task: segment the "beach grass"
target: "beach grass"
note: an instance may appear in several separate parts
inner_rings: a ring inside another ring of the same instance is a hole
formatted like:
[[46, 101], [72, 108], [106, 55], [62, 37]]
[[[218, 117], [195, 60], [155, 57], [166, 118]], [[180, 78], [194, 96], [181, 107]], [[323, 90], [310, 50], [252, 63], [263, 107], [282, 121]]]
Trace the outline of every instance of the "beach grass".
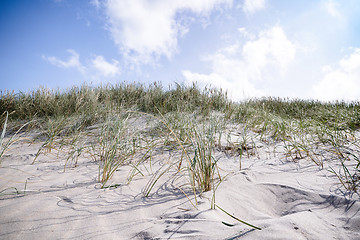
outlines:
[[6, 111], [0, 116], [4, 117], [1, 133], [0, 138], [0, 167], [1, 165], [2, 158], [9, 149], [15, 142], [19, 140], [19, 134], [27, 125], [31, 123], [32, 122], [28, 122], [26, 123], [21, 125], [16, 131], [5, 138], [6, 137], [6, 133], [8, 126], [8, 121], [9, 115], [8, 111]]

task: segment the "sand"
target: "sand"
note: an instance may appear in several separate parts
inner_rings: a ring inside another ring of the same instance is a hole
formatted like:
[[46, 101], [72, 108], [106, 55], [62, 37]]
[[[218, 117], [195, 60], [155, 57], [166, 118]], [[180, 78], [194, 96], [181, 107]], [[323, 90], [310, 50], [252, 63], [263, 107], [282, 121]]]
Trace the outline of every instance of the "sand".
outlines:
[[[42, 143], [40, 142], [29, 144], [28, 136], [22, 136], [3, 157], [0, 169], [0, 239], [232, 239], [360, 239], [360, 204], [358, 195], [345, 195], [336, 177], [328, 171], [328, 165], [337, 163], [326, 163], [323, 169], [306, 159], [301, 159], [296, 162], [286, 158], [285, 154], [273, 152], [274, 146], [268, 147], [259, 143], [256, 155], [242, 157], [242, 170], [239, 169], [239, 156], [226, 154], [218, 149], [216, 155], [223, 179], [216, 192], [216, 204], [231, 214], [262, 229], [256, 230], [235, 220], [218, 209], [211, 209], [212, 191], [196, 195], [198, 203], [195, 209], [189, 200], [195, 203], [194, 197], [183, 184], [186, 180], [186, 174], [173, 179], [174, 171], [170, 171], [160, 178], [148, 197], [144, 197], [143, 191], [152, 175], [136, 175], [131, 183], [127, 185], [127, 178], [132, 167], [124, 166], [119, 169], [108, 184], [115, 187], [101, 189], [97, 180], [99, 168], [97, 163], [85, 155], [80, 157], [75, 168], [71, 162], [65, 170], [66, 154], [60, 151], [54, 151], [41, 155], [32, 165], [35, 155]], [[179, 156], [168, 151], [158, 151], [154, 156], [152, 167], [153, 171]], [[150, 169], [150, 165], [141, 167]]]

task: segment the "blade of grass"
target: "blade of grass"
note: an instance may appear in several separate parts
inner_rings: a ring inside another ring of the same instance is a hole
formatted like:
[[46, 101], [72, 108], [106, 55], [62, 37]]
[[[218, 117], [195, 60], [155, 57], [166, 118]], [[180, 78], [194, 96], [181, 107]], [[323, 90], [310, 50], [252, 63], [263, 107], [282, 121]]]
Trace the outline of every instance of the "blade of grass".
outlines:
[[229, 213], [220, 207], [216, 204], [214, 205], [217, 207], [226, 214], [232, 218], [246, 225], [258, 230], [262, 230], [262, 229], [258, 227], [244, 221], [240, 219]]

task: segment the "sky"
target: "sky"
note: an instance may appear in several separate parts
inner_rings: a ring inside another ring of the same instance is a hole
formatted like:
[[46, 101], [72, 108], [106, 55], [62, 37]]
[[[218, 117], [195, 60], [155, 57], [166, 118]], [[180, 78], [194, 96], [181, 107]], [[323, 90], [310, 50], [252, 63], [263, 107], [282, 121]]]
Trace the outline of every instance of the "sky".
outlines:
[[252, 98], [269, 97], [312, 99], [324, 101], [360, 101], [360, 0], [151, 0], [0, 0], [0, 91], [27, 92], [41, 87], [65, 89], [84, 84], [93, 86], [122, 83], [138, 83], [147, 84], [160, 81], [165, 88], [176, 83], [188, 85], [196, 82], [199, 87], [210, 87], [221, 88], [227, 91], [230, 98], [236, 101]]

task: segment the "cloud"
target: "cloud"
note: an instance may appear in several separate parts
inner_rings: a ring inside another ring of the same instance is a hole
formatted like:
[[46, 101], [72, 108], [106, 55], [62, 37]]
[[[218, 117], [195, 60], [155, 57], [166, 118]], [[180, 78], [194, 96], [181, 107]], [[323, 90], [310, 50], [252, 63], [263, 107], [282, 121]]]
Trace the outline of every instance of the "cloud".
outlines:
[[259, 97], [268, 94], [266, 89], [260, 86], [266, 81], [284, 74], [288, 66], [295, 58], [296, 48], [288, 39], [281, 27], [277, 26], [260, 32], [256, 39], [247, 41], [245, 44], [235, 43], [219, 50], [214, 54], [210, 54], [205, 59], [211, 63], [211, 73], [207, 74], [194, 73], [185, 69], [182, 73], [185, 79], [186, 83], [197, 82], [202, 86], [206, 85], [210, 85], [214, 87], [219, 87], [228, 91], [230, 96], [233, 100], [239, 100], [251, 97]]
[[108, 78], [114, 77], [120, 75], [119, 61], [112, 59], [112, 62], [106, 61], [104, 57], [100, 55], [95, 55], [93, 59], [90, 59], [90, 63], [85, 66], [80, 62], [80, 55], [74, 50], [70, 49], [66, 51], [72, 55], [68, 59], [64, 61], [57, 58], [53, 56], [48, 57], [43, 55], [43, 59], [44, 59], [53, 65], [60, 68], [69, 69], [73, 68], [79, 71], [83, 75], [94, 80], [100, 77], [110, 77]]
[[269, 30], [263, 31], [259, 33], [259, 39], [253, 41], [249, 41], [244, 45], [243, 50], [243, 55], [246, 62], [248, 66], [254, 74], [260, 75], [265, 66], [269, 65], [273, 65], [277, 67], [282, 74], [286, 70], [287, 66], [294, 58], [296, 50], [294, 45], [287, 38], [282, 28], [276, 26]]
[[67, 52], [69, 52], [71, 55], [67, 61], [64, 61], [57, 58], [53, 56], [49, 57], [45, 56], [43, 56], [43, 59], [47, 60], [47, 61], [56, 66], [62, 68], [74, 68], [78, 70], [79, 72], [84, 73], [85, 73], [86, 69], [80, 62], [79, 58], [79, 54], [75, 51], [71, 49], [68, 49]]
[[341, 19], [341, 15], [339, 11], [338, 10], [339, 7], [337, 3], [332, 0], [327, 0], [329, 1], [324, 2], [324, 6], [327, 11], [331, 16], [336, 18]]
[[151, 63], [164, 56], [170, 59], [178, 50], [178, 44], [177, 40], [179, 36], [183, 35], [187, 32], [188, 28], [184, 20], [184, 16], [185, 10], [203, 16], [209, 14], [214, 8], [222, 4], [231, 4], [233, 0], [179, 0], [163, 1], [157, 0], [153, 1], [147, 0], [108, 0], [106, 3], [106, 11], [108, 18], [108, 29], [110, 32], [113, 40], [125, 58], [129, 59], [135, 63]]
[[112, 62], [112, 63], [106, 61], [103, 56], [96, 56], [95, 59], [92, 60], [92, 64], [94, 68], [95, 69], [102, 75], [106, 77], [113, 77], [120, 74], [119, 62], [118, 61], [113, 59]]
[[246, 14], [250, 14], [250, 15], [265, 8], [266, 1], [264, 0], [245, 0], [243, 6], [243, 10]]
[[[208, 74], [192, 73], [191, 71], [185, 70], [182, 73], [186, 80], [185, 84], [189, 84], [194, 82], [199, 83], [200, 87], [209, 86], [225, 90], [228, 92], [230, 98], [235, 101], [243, 100], [243, 99], [255, 97], [260, 97], [264, 95], [264, 91], [255, 88], [246, 77], [242, 76], [241, 77], [242, 73], [240, 71], [241, 68], [235, 69], [224, 68], [220, 73], [215, 72]], [[231, 65], [236, 66], [242, 63], [234, 61]], [[233, 71], [229, 74], [221, 74], [227, 70]], [[238, 78], [235, 78], [235, 74], [240, 74]]]
[[237, 29], [245, 38], [252, 40], [255, 39], [256, 36], [253, 34], [247, 31], [246, 28], [242, 27]]
[[349, 101], [355, 101], [360, 99], [360, 81], [359, 83], [360, 75], [360, 48], [356, 48], [349, 56], [346, 56], [342, 59], [341, 59], [337, 65], [333, 67], [329, 66], [326, 66], [323, 68], [324, 74], [321, 81], [315, 84], [312, 88], [313, 96], [318, 99], [324, 101], [344, 100]]

